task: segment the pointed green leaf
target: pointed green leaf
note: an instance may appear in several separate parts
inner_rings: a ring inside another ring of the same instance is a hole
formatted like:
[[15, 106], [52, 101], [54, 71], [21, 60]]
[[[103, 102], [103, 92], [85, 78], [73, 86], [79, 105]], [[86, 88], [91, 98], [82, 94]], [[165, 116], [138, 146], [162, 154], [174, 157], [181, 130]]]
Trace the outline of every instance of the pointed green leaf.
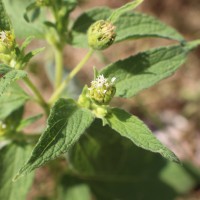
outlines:
[[113, 108], [112, 110], [111, 108], [111, 112], [106, 118], [108, 123], [110, 127], [116, 131], [121, 135], [131, 140], [137, 146], [142, 148], [156, 153], [160, 153], [162, 156], [171, 161], [177, 162], [178, 164], [179, 160], [174, 153], [164, 146], [152, 133], [144, 123], [135, 116], [133, 116], [123, 110], [117, 108]]
[[20, 49], [23, 53], [26, 48], [32, 41], [35, 37], [34, 36], [30, 36], [25, 39], [20, 47]]
[[0, 96], [0, 120], [2, 120], [6, 118], [9, 115], [15, 110], [24, 105], [24, 104], [29, 98], [29, 97], [17, 84], [13, 84], [2, 94], [4, 95]]
[[31, 58], [43, 51], [44, 51], [45, 48], [43, 47], [44, 48], [39, 48], [32, 51], [31, 51], [25, 55], [22, 61], [24, 64], [25, 62], [25, 64], [29, 62]]
[[[115, 41], [115, 43], [130, 39], [135, 39], [149, 37], [164, 38], [176, 40], [183, 41], [184, 39], [177, 31], [163, 23], [157, 19], [151, 16], [135, 12], [137, 13], [126, 13], [120, 16], [114, 24], [116, 27], [116, 31], [117, 35]], [[78, 47], [82, 47], [86, 48], [88, 47], [86, 34], [88, 29], [91, 24], [98, 20], [104, 19], [104, 20], [108, 19], [112, 12], [112, 10], [103, 6], [102, 8], [98, 8], [92, 9], [82, 14], [75, 22], [72, 28], [72, 40], [68, 42], [70, 42], [74, 45]]]
[[26, 200], [26, 197], [29, 190], [32, 184], [34, 175], [33, 173], [17, 182], [12, 182], [12, 178], [16, 173], [19, 168], [19, 167], [28, 157], [32, 149], [32, 147], [28, 145], [15, 143], [8, 145], [2, 149], [0, 151], [0, 161], [1, 159], [0, 166], [0, 199], [5, 200]]
[[4, 7], [3, 1], [1, 0], [0, 1], [0, 31], [5, 30], [9, 30], [11, 29], [10, 24], [10, 22], [9, 17], [8, 17]]
[[152, 86], [161, 80], [170, 76], [185, 62], [186, 58], [188, 52], [196, 47], [200, 44], [200, 40], [195, 41], [187, 43], [184, 45], [171, 46], [167, 47], [163, 47], [155, 49], [140, 53], [123, 60], [121, 60], [111, 64], [102, 70], [100, 73], [109, 78], [116, 77], [116, 96], [125, 97], [127, 98], [135, 95], [142, 90], [148, 88]]
[[55, 104], [51, 111], [50, 115], [48, 119], [48, 124], [47, 128], [40, 138], [33, 151], [32, 154], [27, 162], [20, 170], [16, 177], [17, 178], [28, 173], [37, 168], [43, 165], [47, 162], [55, 158], [68, 151], [71, 147], [79, 138], [90, 125], [94, 119], [93, 114], [89, 110], [82, 108], [78, 107], [75, 101], [70, 99], [59, 99]]
[[108, 19], [110, 21], [113, 23], [113, 22], [117, 21], [120, 16], [125, 13], [134, 9], [144, 1], [142, 0], [135, 0], [132, 2], [130, 2], [115, 10], [114, 10]]
[[27, 76], [27, 73], [25, 71], [19, 70], [11, 70], [2, 77], [0, 79], [0, 96], [1, 96], [10, 84], [19, 79], [21, 79]]

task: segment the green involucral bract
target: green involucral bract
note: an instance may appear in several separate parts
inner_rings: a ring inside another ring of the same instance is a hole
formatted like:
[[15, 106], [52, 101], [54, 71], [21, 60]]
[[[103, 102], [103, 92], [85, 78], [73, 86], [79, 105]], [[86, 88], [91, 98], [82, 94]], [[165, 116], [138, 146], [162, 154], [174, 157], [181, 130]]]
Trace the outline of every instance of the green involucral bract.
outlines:
[[102, 50], [108, 48], [114, 42], [116, 35], [115, 31], [115, 27], [111, 22], [103, 20], [99, 20], [91, 25], [88, 30], [87, 36], [88, 38], [88, 42], [89, 46], [95, 50]]

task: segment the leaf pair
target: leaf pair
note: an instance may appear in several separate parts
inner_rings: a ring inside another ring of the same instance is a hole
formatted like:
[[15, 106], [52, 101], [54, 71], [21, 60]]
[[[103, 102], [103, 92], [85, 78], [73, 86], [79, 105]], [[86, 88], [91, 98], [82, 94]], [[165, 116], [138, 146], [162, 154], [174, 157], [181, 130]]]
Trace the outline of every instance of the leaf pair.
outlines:
[[[55, 104], [50, 114], [48, 121], [48, 125], [45, 131], [39, 140], [34, 149], [31, 156], [27, 162], [20, 170], [18, 174], [16, 175], [15, 180], [22, 176], [43, 165], [50, 160], [54, 159], [64, 153], [69, 151], [72, 146], [78, 141], [80, 137], [87, 129], [91, 125], [95, 118], [92, 112], [84, 108], [80, 108], [73, 100], [69, 99], [59, 99]], [[175, 162], [179, 162], [176, 156], [169, 150], [160, 143], [146, 126], [138, 119], [122, 110], [116, 108], [110, 110], [110, 114], [106, 118], [107, 122], [112, 128], [118, 132], [123, 136], [128, 138], [134, 143], [138, 146], [148, 150], [162, 154], [166, 158]]]
[[[116, 76], [117, 80], [116, 86], [117, 90], [116, 96], [130, 97], [134, 95], [145, 88], [148, 88], [162, 79], [169, 76], [178, 69], [185, 59], [186, 54], [200, 43], [198, 40], [193, 42], [182, 45], [173, 46], [165, 48], [165, 47], [141, 53], [132, 57], [112, 64], [108, 66], [101, 71], [106, 77], [111, 77]], [[55, 103], [48, 120], [48, 126], [35, 147], [29, 160], [21, 169], [16, 177], [16, 179], [20, 176], [28, 173], [38, 167], [68, 151], [92, 123], [95, 117], [91, 111], [80, 107], [73, 100], [67, 99], [60, 99]], [[144, 123], [137, 118], [122, 110], [115, 108], [110, 110], [110, 113], [105, 117], [104, 122], [106, 121], [109, 126], [123, 136], [131, 140], [136, 145], [147, 150], [154, 152], [159, 153], [164, 157], [172, 161], [179, 162], [178, 158], [172, 152], [159, 142]]]

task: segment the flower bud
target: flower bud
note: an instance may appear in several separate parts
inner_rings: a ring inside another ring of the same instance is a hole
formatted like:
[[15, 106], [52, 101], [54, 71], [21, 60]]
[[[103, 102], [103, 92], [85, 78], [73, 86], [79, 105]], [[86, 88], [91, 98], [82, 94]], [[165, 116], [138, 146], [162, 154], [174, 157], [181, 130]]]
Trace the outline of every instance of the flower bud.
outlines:
[[115, 31], [115, 27], [111, 22], [103, 20], [99, 20], [91, 25], [88, 30], [87, 37], [88, 35], [88, 43], [90, 47], [96, 50], [102, 50], [107, 48], [114, 42], [116, 35]]
[[91, 100], [98, 104], [103, 105], [109, 104], [109, 103], [113, 97], [116, 91], [116, 89], [114, 85], [114, 82], [116, 78], [114, 76], [109, 82], [106, 78], [105, 79], [103, 75], [99, 75], [95, 80], [91, 82], [91, 86], [92, 87], [88, 88], [89, 92], [88, 96], [89, 96]]

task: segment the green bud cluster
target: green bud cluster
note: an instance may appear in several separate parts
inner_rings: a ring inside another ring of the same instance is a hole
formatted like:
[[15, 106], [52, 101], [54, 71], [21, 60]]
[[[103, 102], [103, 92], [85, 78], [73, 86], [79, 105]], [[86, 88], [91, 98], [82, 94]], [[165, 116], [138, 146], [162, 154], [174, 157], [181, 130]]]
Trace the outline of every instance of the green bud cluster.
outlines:
[[13, 54], [15, 54], [15, 48], [16, 44], [14, 34], [10, 31], [0, 31], [0, 61], [4, 63], [5, 64], [10, 64], [11, 61], [13, 57]]
[[109, 103], [113, 97], [116, 91], [116, 89], [114, 85], [114, 82], [116, 78], [114, 76], [110, 81], [102, 76], [104, 75], [99, 75], [95, 80], [91, 82], [91, 87], [88, 88], [88, 97], [93, 101], [98, 104], [102, 105], [106, 105], [109, 104]]
[[99, 20], [91, 25], [88, 30], [87, 37], [88, 35], [88, 43], [90, 47], [96, 50], [102, 50], [108, 48], [114, 42], [116, 35], [115, 31], [115, 27], [111, 22], [103, 20]]

